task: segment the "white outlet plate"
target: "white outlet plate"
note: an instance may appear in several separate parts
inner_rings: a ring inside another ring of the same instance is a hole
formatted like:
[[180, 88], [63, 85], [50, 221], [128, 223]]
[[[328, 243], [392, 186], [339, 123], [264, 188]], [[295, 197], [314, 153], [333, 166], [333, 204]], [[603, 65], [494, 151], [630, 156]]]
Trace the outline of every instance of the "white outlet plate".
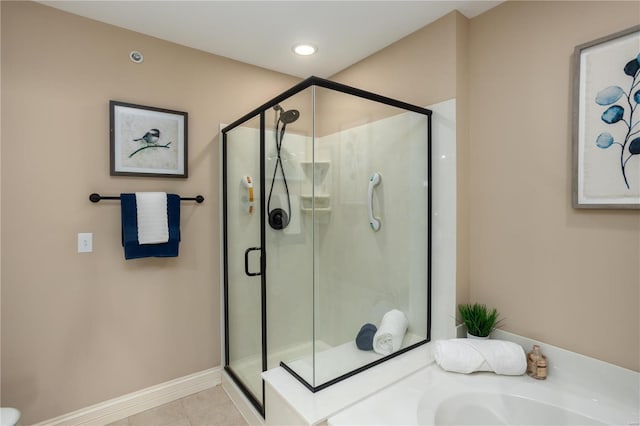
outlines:
[[78, 233], [78, 238], [77, 242], [78, 248], [78, 253], [81, 253], [92, 252], [92, 233]]

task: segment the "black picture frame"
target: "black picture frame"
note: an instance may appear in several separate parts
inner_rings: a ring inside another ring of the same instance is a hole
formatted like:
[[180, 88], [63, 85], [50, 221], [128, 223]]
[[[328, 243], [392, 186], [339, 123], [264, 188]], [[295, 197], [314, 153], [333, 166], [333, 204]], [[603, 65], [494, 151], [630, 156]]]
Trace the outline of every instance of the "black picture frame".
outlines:
[[134, 176], [184, 178], [188, 178], [188, 113], [184, 112], [111, 100], [109, 104], [110, 116], [110, 176]]

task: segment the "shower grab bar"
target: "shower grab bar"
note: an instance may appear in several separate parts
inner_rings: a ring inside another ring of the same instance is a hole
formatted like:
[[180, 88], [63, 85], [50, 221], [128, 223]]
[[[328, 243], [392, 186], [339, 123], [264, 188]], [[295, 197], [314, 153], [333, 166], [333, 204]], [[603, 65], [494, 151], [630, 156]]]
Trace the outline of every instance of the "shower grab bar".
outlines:
[[261, 275], [261, 272], [253, 273], [249, 271], [249, 253], [252, 251], [258, 251], [262, 249], [259, 247], [250, 247], [245, 250], [245, 256], [244, 254], [245, 262], [245, 274], [248, 276], [256, 276]]
[[254, 197], [253, 180], [250, 176], [246, 175], [242, 177], [241, 181], [243, 185], [247, 190], [247, 196], [242, 198], [246, 198], [246, 202], [244, 207], [247, 214], [253, 214], [254, 206]]
[[374, 187], [380, 184], [381, 179], [381, 175], [376, 172], [371, 175], [369, 180], [368, 195], [368, 208], [369, 222], [372, 229], [375, 232], [379, 231], [381, 224], [381, 219], [374, 217], [373, 210], [373, 195]]

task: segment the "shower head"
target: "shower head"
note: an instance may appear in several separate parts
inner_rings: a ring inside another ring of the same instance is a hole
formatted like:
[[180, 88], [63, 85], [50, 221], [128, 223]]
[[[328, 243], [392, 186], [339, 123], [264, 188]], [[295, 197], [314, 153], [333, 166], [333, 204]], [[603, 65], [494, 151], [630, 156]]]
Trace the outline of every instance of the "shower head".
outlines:
[[285, 124], [289, 124], [295, 122], [299, 118], [300, 114], [298, 110], [293, 110], [285, 111], [278, 103], [272, 107], [276, 112], [280, 112], [279, 118], [275, 121], [279, 121]]
[[281, 108], [280, 113], [279, 120], [284, 124], [289, 124], [294, 122], [298, 119], [300, 115], [299, 111], [294, 109], [293, 110], [283, 111]]

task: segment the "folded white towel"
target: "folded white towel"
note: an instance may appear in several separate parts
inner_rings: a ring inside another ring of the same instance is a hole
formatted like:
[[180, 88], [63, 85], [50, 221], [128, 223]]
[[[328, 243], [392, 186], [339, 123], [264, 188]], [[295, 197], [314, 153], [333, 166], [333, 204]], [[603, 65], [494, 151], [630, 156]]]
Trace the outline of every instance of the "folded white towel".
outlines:
[[406, 316], [402, 311], [394, 309], [385, 313], [374, 337], [373, 346], [374, 351], [383, 355], [388, 355], [400, 349], [403, 339], [408, 327], [408, 321]]
[[163, 192], [136, 192], [136, 202], [138, 233], [138, 240], [139, 244], [158, 244], [168, 242], [169, 238], [167, 206], [167, 194]]
[[498, 374], [507, 375], [521, 375], [525, 373], [527, 365], [524, 349], [516, 343], [500, 340], [491, 339], [487, 340], [464, 339], [439, 340], [434, 343], [434, 355], [436, 363], [444, 370], [466, 374], [476, 371], [492, 371]]

